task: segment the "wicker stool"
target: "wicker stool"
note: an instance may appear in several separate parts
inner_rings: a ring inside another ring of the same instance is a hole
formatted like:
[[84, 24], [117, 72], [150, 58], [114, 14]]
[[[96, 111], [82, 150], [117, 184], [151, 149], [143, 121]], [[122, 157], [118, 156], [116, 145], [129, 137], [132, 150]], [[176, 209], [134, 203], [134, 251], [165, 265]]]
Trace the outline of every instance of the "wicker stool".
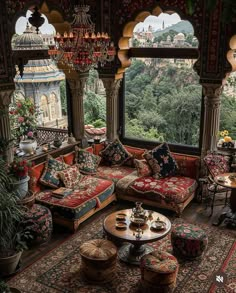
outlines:
[[141, 271], [141, 282], [142, 292], [148, 293], [159, 292], [165, 293], [172, 292], [176, 285], [176, 280], [179, 266], [178, 262], [174, 256], [168, 253], [163, 251], [157, 250], [145, 255], [141, 259], [140, 265]]
[[177, 256], [178, 256], [189, 259], [193, 259], [202, 256], [203, 253], [207, 246], [208, 242], [208, 238], [205, 232], [200, 228], [194, 225], [190, 224], [179, 224], [173, 228], [171, 235], [171, 241], [173, 248], [173, 253]]
[[27, 212], [24, 217], [22, 224], [25, 230], [30, 232], [30, 234], [33, 238], [30, 241], [29, 245], [40, 244], [46, 242], [50, 239], [52, 232], [53, 227], [52, 222], [52, 216], [50, 210], [46, 207], [38, 204], [34, 204]]
[[99, 283], [103, 283], [111, 281], [115, 275], [116, 264], [117, 254], [117, 249], [115, 245], [111, 241], [102, 239], [95, 239], [86, 242], [81, 245], [79, 250], [82, 260], [81, 271], [85, 278], [89, 281]]

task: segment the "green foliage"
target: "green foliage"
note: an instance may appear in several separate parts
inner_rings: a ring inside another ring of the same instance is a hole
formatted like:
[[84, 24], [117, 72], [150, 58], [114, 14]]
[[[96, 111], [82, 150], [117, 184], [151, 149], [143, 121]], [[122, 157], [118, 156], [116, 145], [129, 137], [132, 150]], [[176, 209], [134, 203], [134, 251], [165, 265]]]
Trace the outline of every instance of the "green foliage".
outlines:
[[229, 96], [223, 93], [221, 97], [221, 103], [220, 122], [220, 129], [227, 129], [234, 140], [235, 138], [236, 140], [236, 100], [235, 96]]
[[23, 208], [19, 205], [18, 200], [17, 193], [12, 190], [11, 184], [12, 182], [10, 177], [8, 176], [6, 163], [0, 159], [0, 250], [1, 254], [6, 254], [7, 256], [9, 252], [25, 249], [26, 245], [25, 239], [29, 237], [29, 233], [24, 231], [20, 225], [22, 219], [24, 214]]
[[63, 115], [66, 115], [67, 113], [67, 102], [66, 87], [66, 81], [64, 80], [60, 82], [60, 91], [61, 103], [62, 111]]
[[6, 282], [0, 279], [0, 292], [3, 293], [10, 293], [11, 291], [9, 287], [6, 283]]
[[105, 122], [106, 120], [106, 98], [95, 93], [89, 90], [87, 90], [85, 94], [84, 103], [85, 120], [85, 124], [94, 124], [94, 121], [99, 120], [99, 119]]
[[27, 98], [26, 99], [18, 100], [14, 101], [10, 106], [9, 114], [10, 118], [12, 132], [14, 139], [18, 139], [23, 136], [28, 136], [29, 138], [33, 137], [33, 134], [37, 127], [37, 118], [40, 113], [39, 112], [36, 108], [33, 101], [31, 99]]
[[[133, 64], [126, 74], [125, 110], [126, 114], [126, 136], [147, 139], [162, 141], [164, 139], [169, 142], [174, 143], [179, 143], [189, 145], [198, 145], [199, 139], [200, 118], [201, 108], [202, 89], [198, 82], [198, 77], [191, 67], [191, 64], [187, 63], [179, 64], [171, 63], [167, 60], [155, 59], [145, 63], [140, 60], [134, 60], [134, 68]], [[139, 70], [139, 74], [136, 75], [135, 68]], [[138, 69], [142, 68], [142, 72]]]
[[96, 120], [92, 123], [95, 128], [99, 128], [104, 127], [106, 126], [106, 122], [100, 119], [99, 119], [97, 120]]

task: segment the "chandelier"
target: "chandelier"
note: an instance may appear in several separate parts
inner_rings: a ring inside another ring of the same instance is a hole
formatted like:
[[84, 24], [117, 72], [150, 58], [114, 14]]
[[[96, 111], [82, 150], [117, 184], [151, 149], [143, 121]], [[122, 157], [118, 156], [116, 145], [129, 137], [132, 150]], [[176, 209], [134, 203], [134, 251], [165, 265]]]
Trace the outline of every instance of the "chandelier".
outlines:
[[56, 63], [60, 62], [67, 65], [73, 69], [80, 72], [87, 72], [90, 68], [97, 67], [99, 63], [102, 67], [107, 62], [113, 61], [116, 53], [114, 45], [107, 33], [95, 33], [95, 24], [92, 22], [91, 17], [88, 13], [90, 6], [83, 4], [81, 5], [76, 5], [74, 9], [75, 10], [74, 19], [71, 24], [71, 28], [72, 28], [70, 32], [65, 32], [62, 36], [59, 32], [54, 36], [54, 40], [55, 44], [49, 46], [48, 54]]

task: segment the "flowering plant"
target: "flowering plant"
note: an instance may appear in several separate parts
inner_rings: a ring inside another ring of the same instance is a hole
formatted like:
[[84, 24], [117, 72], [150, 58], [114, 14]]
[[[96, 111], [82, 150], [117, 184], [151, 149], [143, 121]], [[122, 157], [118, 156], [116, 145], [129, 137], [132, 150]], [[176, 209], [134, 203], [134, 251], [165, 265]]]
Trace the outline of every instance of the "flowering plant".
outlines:
[[18, 139], [22, 137], [26, 137], [32, 139], [34, 138], [34, 131], [36, 130], [37, 124], [37, 118], [39, 114], [39, 112], [36, 108], [32, 100], [28, 98], [23, 99], [25, 100], [18, 100], [14, 102], [10, 105], [10, 110], [9, 112], [12, 130], [13, 134], [16, 139]]
[[20, 180], [24, 178], [28, 175], [28, 172], [31, 166], [32, 166], [32, 162], [28, 161], [24, 159], [19, 158], [15, 158], [12, 163], [10, 163], [9, 167], [9, 171], [10, 175], [12, 175], [16, 178]]
[[225, 142], [231, 142], [232, 140], [232, 139], [229, 135], [229, 131], [227, 130], [222, 130], [224, 131], [220, 131], [219, 134]]

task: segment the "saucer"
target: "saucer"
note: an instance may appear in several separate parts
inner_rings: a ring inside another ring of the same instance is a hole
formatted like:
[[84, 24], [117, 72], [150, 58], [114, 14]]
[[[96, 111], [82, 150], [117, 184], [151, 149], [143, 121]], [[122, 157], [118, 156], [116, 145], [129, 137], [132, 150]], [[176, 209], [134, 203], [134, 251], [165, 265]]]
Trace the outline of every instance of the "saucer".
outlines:
[[116, 216], [116, 220], [121, 221], [125, 221], [126, 219], [126, 215], [124, 214], [117, 214]]
[[115, 226], [117, 230], [118, 229], [126, 229], [127, 228], [127, 224], [124, 222], [117, 222]]
[[155, 230], [162, 230], [166, 228], [166, 223], [164, 221], [158, 220], [157, 221], [153, 221], [151, 224], [151, 228]]

